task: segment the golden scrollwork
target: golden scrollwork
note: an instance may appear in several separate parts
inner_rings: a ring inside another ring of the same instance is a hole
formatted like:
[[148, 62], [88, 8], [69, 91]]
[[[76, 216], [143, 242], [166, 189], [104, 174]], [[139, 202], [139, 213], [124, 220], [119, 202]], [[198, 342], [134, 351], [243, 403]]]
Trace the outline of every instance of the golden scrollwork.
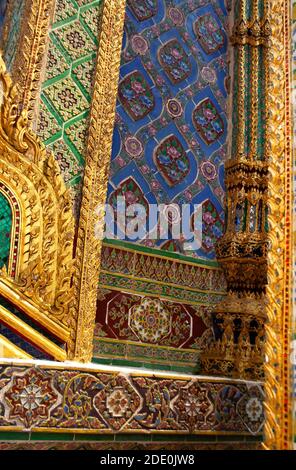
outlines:
[[97, 294], [101, 256], [102, 242], [95, 237], [95, 226], [99, 222], [103, 227], [104, 221], [104, 213], [102, 209], [98, 214], [99, 204], [104, 204], [106, 197], [109, 168], [119, 73], [120, 60], [125, 11], [125, 0], [105, 0], [102, 12], [97, 63], [91, 113], [82, 199], [77, 242], [74, 282], [74, 296], [73, 313], [78, 315], [76, 337], [73, 341], [72, 359], [83, 361], [89, 361], [92, 356]]
[[[0, 183], [15, 196], [20, 214], [20, 226], [16, 268], [14, 272], [2, 270], [0, 274], [0, 292], [5, 299], [16, 300], [15, 304], [28, 313], [33, 318], [37, 318], [40, 311], [41, 322], [62, 339], [68, 338], [71, 321], [69, 314], [69, 304], [72, 298], [71, 280], [73, 268], [73, 248], [74, 226], [72, 212], [71, 197], [61, 177], [59, 168], [52, 154], [48, 154], [44, 146], [28, 126], [27, 112], [18, 113], [18, 90], [13, 85], [2, 58], [0, 56], [0, 82], [2, 94], [0, 117]], [[67, 357], [63, 354], [54, 357]], [[18, 293], [13, 299], [13, 292]], [[48, 322], [43, 320], [48, 316]]]
[[[21, 109], [26, 110], [29, 122], [34, 120], [40, 89], [42, 78], [42, 71], [48, 45], [49, 26], [52, 18], [56, 0], [25, 0], [19, 34], [21, 39], [18, 43], [17, 49], [10, 73], [14, 81], [18, 83], [19, 91], [17, 99], [19, 105]], [[11, 19], [14, 9], [18, 8], [17, 2], [13, 1], [8, 4], [7, 20], [4, 25], [2, 43], [2, 47], [5, 49], [9, 31], [11, 28]]]
[[266, 326], [265, 367], [265, 408], [266, 412], [265, 427], [265, 449], [275, 450], [292, 448], [292, 421], [291, 398], [292, 386], [290, 374], [289, 351], [291, 328], [291, 238], [291, 205], [292, 197], [291, 170], [292, 166], [291, 133], [290, 90], [290, 3], [283, 0], [267, 0], [271, 33], [266, 62], [266, 67], [268, 71], [268, 79], [266, 91], [266, 100], [269, 111], [267, 123], [266, 151], [271, 156], [269, 162], [268, 198], [269, 212], [269, 248], [267, 257], [268, 265], [267, 307], [266, 311], [268, 321]]

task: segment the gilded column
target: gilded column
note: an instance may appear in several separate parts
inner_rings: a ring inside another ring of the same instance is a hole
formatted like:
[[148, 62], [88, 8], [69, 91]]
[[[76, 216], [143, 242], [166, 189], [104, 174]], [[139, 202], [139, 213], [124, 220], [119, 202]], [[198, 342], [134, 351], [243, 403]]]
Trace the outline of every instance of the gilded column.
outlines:
[[227, 211], [225, 234], [216, 245], [216, 254], [225, 272], [228, 289], [228, 297], [216, 307], [214, 314], [214, 340], [210, 348], [203, 353], [202, 362], [204, 371], [213, 374], [225, 374], [243, 378], [259, 379], [263, 377], [263, 361], [265, 308], [265, 295], [267, 280], [267, 238], [268, 234], [267, 205], [268, 171], [267, 156], [264, 151], [266, 110], [265, 95], [265, 67], [264, 58], [270, 32], [263, 0], [240, 0], [235, 2], [233, 31], [231, 39], [233, 47], [234, 73], [233, 82], [232, 137], [230, 156], [225, 166], [226, 171]]
[[290, 2], [282, 0], [265, 0], [269, 8], [269, 13], [271, 34], [269, 48], [265, 58], [265, 64], [268, 75], [266, 82], [266, 96], [269, 110], [266, 129], [266, 153], [270, 155], [269, 168], [270, 177], [268, 187], [269, 223], [269, 238], [270, 246], [267, 257], [268, 267], [267, 307], [266, 340], [265, 353], [266, 357], [265, 366], [265, 405], [264, 448], [271, 450], [293, 450], [293, 398], [292, 365], [290, 361], [290, 345], [292, 337], [292, 297], [291, 276], [293, 267], [292, 262], [292, 241], [293, 237], [292, 214], [293, 197], [292, 190], [292, 135], [291, 96], [291, 45]]
[[101, 34], [99, 38], [99, 47], [92, 104], [88, 143], [86, 157], [86, 163], [77, 242], [74, 281], [73, 319], [76, 315], [77, 323], [77, 328], [73, 338], [71, 355], [72, 359], [85, 362], [90, 361], [92, 357], [99, 275], [100, 269], [102, 241], [98, 239], [95, 233], [95, 227], [104, 226], [104, 214], [102, 210], [98, 213], [98, 207], [105, 204], [106, 199], [115, 112], [123, 31], [125, 12], [125, 0], [104, 0], [101, 23]]

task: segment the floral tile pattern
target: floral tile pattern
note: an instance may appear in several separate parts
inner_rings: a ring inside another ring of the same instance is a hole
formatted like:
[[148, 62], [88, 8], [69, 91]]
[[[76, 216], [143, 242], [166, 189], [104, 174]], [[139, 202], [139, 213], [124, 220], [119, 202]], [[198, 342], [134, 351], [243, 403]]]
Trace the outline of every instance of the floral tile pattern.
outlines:
[[222, 48], [225, 42], [224, 34], [222, 29], [215, 18], [211, 14], [207, 14], [198, 18], [194, 25], [194, 30], [199, 42], [201, 46], [207, 54], [211, 54], [217, 51]]
[[166, 138], [155, 151], [155, 159], [156, 165], [161, 173], [167, 181], [169, 185], [173, 186], [183, 180], [189, 172], [190, 168], [189, 160], [186, 154], [182, 145], [176, 136], [173, 135]]
[[118, 91], [118, 96], [125, 109], [132, 118], [132, 119], [136, 121], [141, 119], [151, 112], [153, 110], [155, 101], [154, 102], [154, 97], [144, 77], [137, 71], [136, 71], [129, 75], [120, 83]]
[[197, 105], [193, 113], [193, 121], [196, 128], [203, 140], [209, 145], [215, 142], [219, 137], [223, 135], [224, 131], [224, 126], [223, 121], [220, 116], [215, 106], [209, 98], [207, 98]]
[[157, 11], [157, 0], [127, 0], [128, 4], [128, 5], [138, 21], [144, 21], [149, 19], [155, 15]]
[[182, 81], [190, 76], [191, 70], [191, 65], [187, 55], [181, 45], [177, 40], [173, 39], [163, 46], [159, 51], [159, 61], [162, 66], [167, 74], [169, 78], [173, 83], [177, 83]]
[[174, 431], [178, 433], [192, 434], [204, 431], [216, 433], [227, 431], [235, 434], [248, 433], [256, 435], [262, 430], [264, 420], [263, 411], [263, 391], [261, 386], [246, 382], [225, 383], [223, 379], [204, 382], [201, 378], [167, 377], [120, 374], [116, 372], [46, 368], [1, 365], [0, 370], [0, 427], [2, 432], [7, 427], [23, 431], [58, 428], [73, 432], [80, 430], [92, 430], [96, 433], [105, 432], [137, 432]]
[[[120, 78], [110, 171], [108, 199], [113, 199], [116, 191], [127, 179], [132, 177], [137, 188], [142, 192], [141, 199], [145, 198], [151, 204], [198, 204], [205, 204], [210, 200], [213, 206], [212, 214], [204, 224], [203, 242], [200, 249], [193, 251], [185, 250], [183, 240], [177, 243], [172, 239], [164, 243], [160, 240], [132, 240], [126, 237], [126, 241], [142, 244], [152, 249], [168, 248], [192, 257], [210, 259], [215, 259], [214, 243], [223, 234], [224, 216], [224, 162], [226, 155], [227, 118], [226, 113], [228, 68], [226, 55], [227, 45], [228, 14], [224, 0], [158, 0], [128, 0], [121, 60]], [[130, 191], [126, 191], [126, 198], [132, 199]]]

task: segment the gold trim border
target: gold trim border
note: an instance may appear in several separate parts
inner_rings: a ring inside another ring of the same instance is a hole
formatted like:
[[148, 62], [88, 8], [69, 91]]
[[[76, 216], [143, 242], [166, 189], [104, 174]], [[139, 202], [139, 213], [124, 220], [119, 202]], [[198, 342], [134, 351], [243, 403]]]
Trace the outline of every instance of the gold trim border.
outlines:
[[102, 241], [95, 236], [95, 227], [98, 223], [102, 228], [104, 224], [104, 210], [99, 215], [96, 211], [99, 204], [105, 204], [109, 171], [118, 83], [121, 52], [125, 14], [125, 0], [104, 0], [102, 11], [98, 53], [90, 121], [83, 189], [77, 241], [75, 270], [73, 279], [74, 291], [73, 313], [77, 316], [77, 328], [71, 358], [83, 362], [90, 361], [92, 356], [98, 283], [101, 261]]
[[264, 0], [267, 6], [271, 30], [271, 38], [268, 47], [267, 61], [268, 85], [266, 92], [266, 104], [269, 111], [267, 122], [267, 133], [266, 138], [269, 161], [268, 203], [270, 208], [269, 221], [269, 235], [270, 247], [268, 254], [267, 319], [266, 331], [265, 394], [265, 436], [264, 449], [269, 450], [286, 450], [292, 448], [292, 428], [291, 393], [292, 389], [291, 372], [291, 367], [289, 359], [292, 315], [291, 275], [292, 271], [291, 257], [292, 249], [292, 151], [290, 85], [290, 65], [291, 61], [290, 52], [291, 29], [290, 18], [290, 0]]

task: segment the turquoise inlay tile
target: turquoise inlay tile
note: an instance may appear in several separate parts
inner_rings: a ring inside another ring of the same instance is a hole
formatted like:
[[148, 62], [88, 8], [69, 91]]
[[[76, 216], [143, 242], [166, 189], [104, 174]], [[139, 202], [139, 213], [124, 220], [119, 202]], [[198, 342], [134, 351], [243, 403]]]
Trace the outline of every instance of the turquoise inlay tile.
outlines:
[[12, 218], [12, 212], [10, 204], [6, 197], [0, 192], [0, 268], [8, 264], [9, 259], [11, 238]]

